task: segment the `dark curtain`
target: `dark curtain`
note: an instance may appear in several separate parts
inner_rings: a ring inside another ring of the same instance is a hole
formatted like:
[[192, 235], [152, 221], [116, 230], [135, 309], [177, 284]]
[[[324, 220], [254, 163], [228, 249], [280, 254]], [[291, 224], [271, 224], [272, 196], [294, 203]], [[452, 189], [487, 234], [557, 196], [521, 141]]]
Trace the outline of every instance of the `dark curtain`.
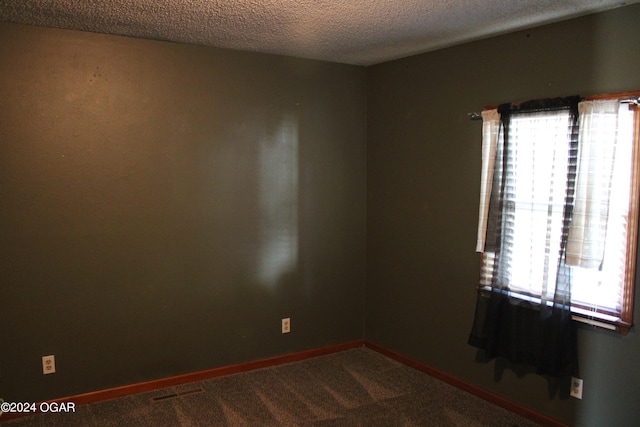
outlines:
[[[571, 279], [570, 268], [565, 265], [565, 251], [572, 210], [578, 145], [578, 114], [577, 107], [580, 97], [570, 97], [527, 102], [519, 105], [505, 104], [498, 108], [501, 119], [490, 203], [485, 250], [495, 253], [491, 287], [479, 289], [474, 322], [468, 343], [480, 349], [485, 358], [503, 357], [513, 363], [530, 365], [537, 373], [557, 377], [577, 374], [577, 331], [571, 315]], [[567, 132], [567, 146], [569, 157], [561, 246], [558, 256], [558, 272], [553, 300], [540, 303], [513, 296], [509, 290], [508, 267], [511, 255], [510, 248], [511, 230], [508, 224], [516, 209], [509, 178], [515, 167], [511, 144], [509, 128], [512, 117], [560, 109], [568, 110], [570, 116]]]

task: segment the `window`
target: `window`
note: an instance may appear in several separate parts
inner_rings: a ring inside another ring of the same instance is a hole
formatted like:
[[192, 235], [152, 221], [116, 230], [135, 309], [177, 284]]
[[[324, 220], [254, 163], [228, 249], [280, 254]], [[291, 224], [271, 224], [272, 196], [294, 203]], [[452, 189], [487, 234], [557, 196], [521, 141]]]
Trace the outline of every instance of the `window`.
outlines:
[[521, 299], [542, 307], [560, 303], [569, 306], [574, 319], [625, 333], [631, 325], [637, 240], [639, 155], [636, 151], [638, 145], [640, 116], [636, 100], [638, 92], [575, 101], [578, 110], [566, 103], [540, 106], [512, 106], [507, 118], [497, 110], [483, 111], [483, 174], [477, 251], [483, 253], [480, 282], [481, 290], [501, 288], [512, 298]]

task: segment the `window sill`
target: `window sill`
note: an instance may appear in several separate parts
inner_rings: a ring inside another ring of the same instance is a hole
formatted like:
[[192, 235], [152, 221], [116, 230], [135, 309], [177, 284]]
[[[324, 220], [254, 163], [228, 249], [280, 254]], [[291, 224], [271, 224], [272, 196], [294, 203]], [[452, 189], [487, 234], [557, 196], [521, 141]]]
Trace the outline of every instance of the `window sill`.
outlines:
[[[623, 336], [627, 334], [632, 325], [623, 321], [618, 317], [596, 312], [573, 305], [571, 308], [572, 318], [575, 321], [602, 329], [619, 333]], [[541, 298], [510, 291], [505, 294], [509, 297], [526, 301], [534, 306], [540, 306], [541, 302]], [[491, 293], [491, 287], [484, 286], [478, 289], [481, 292]]]
[[591, 311], [574, 307], [571, 308], [572, 314], [572, 319], [575, 321], [599, 328], [620, 333], [622, 335], [626, 335], [632, 325], [624, 322], [618, 317], [606, 315], [601, 313], [595, 313]]

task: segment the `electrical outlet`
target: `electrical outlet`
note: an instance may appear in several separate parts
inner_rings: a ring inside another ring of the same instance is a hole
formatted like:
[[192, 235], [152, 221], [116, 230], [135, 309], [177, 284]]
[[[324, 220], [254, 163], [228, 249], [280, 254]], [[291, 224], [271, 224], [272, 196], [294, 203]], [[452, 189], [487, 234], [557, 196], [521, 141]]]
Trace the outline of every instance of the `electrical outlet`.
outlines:
[[571, 380], [571, 388], [570, 395], [578, 399], [582, 399], [583, 387], [583, 380], [578, 378], [572, 377]]
[[291, 332], [290, 331], [290, 318], [285, 318], [283, 319], [282, 320], [282, 332], [283, 334]]
[[56, 372], [55, 363], [55, 359], [54, 355], [50, 355], [46, 356], [42, 356], [42, 363], [43, 373], [44, 375], [48, 374], [52, 374]]

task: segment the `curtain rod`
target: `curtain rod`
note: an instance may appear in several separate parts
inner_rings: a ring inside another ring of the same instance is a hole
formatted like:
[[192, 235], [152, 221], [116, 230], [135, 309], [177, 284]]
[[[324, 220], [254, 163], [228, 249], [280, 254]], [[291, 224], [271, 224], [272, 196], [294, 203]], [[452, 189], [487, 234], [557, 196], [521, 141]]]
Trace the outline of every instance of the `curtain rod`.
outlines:
[[638, 98], [632, 98], [622, 99], [621, 98], [620, 103], [631, 104], [640, 105], [640, 96], [636, 97]]
[[[634, 97], [622, 99], [619, 100], [619, 102], [625, 104], [629, 104], [640, 105], [640, 96], [636, 97]], [[471, 112], [466, 114], [469, 118], [469, 119], [473, 121], [482, 120], [482, 118], [481, 113], [475, 112]]]

